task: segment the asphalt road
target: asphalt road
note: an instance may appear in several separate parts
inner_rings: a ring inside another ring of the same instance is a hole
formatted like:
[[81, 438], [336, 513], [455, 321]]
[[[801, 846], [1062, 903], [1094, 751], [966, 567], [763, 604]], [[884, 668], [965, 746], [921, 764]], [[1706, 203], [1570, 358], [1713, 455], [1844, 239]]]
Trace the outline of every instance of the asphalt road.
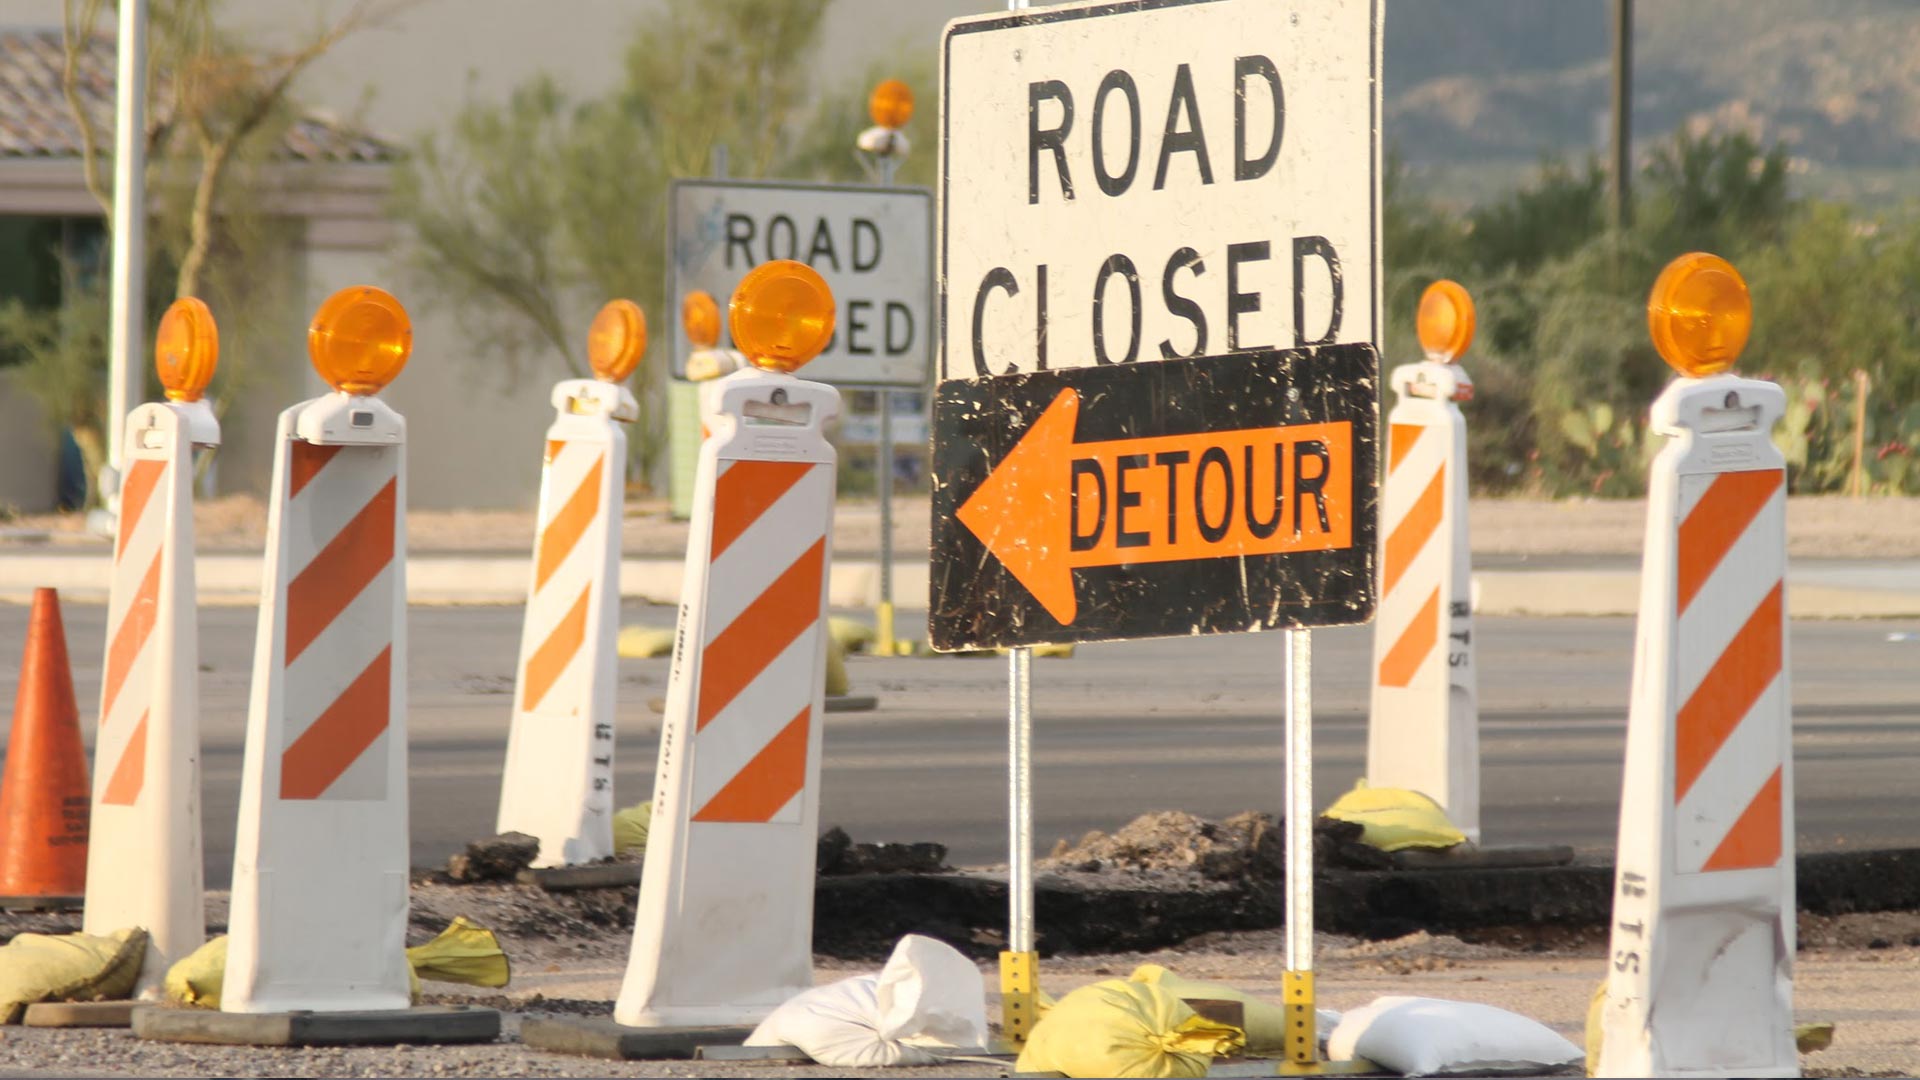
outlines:
[[[1075, 659], [1034, 661], [1036, 837], [1043, 854], [1057, 839], [1116, 827], [1141, 812], [1176, 808], [1216, 817], [1252, 808], [1277, 811], [1282, 797], [1280, 639], [1277, 634], [1081, 646]], [[1613, 845], [1631, 661], [1631, 619], [1485, 619], [1479, 625], [1486, 843], [1565, 843], [1600, 851]], [[1005, 661], [953, 658], [882, 660], [855, 657], [849, 667], [855, 691], [879, 696], [877, 712], [829, 716], [821, 824], [842, 824], [856, 839], [945, 842], [959, 865], [1005, 862]], [[1792, 628], [1800, 844], [1805, 848], [1920, 846], [1920, 639], [1889, 640], [1918, 628], [1905, 622], [1797, 622]], [[412, 846], [417, 863], [433, 863], [493, 829], [520, 623], [518, 608], [440, 608], [411, 611]], [[256, 612], [238, 607], [202, 611], [204, 804], [209, 883], [220, 888], [229, 877]], [[1316, 787], [1322, 806], [1363, 772], [1369, 630], [1358, 628], [1315, 633]], [[626, 805], [650, 794], [659, 722], [646, 703], [664, 692], [666, 660], [622, 661], [618, 797]], [[84, 729], [90, 731], [98, 702], [105, 608], [70, 604], [65, 614]], [[0, 604], [0, 701], [13, 698], [27, 608]], [[672, 609], [632, 606], [626, 621], [671, 625]]]

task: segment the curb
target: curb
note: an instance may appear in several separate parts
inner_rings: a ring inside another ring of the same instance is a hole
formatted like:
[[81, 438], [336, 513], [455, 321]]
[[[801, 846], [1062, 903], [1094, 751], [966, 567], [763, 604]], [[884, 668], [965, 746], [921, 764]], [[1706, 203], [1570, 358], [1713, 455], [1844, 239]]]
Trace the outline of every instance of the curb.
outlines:
[[[1487, 616], [1586, 617], [1632, 616], [1638, 612], [1639, 576], [1638, 570], [1502, 570], [1482, 570], [1471, 575], [1474, 613]], [[510, 556], [417, 555], [407, 559], [408, 601], [416, 606], [519, 605], [525, 602], [530, 571], [528, 559]], [[1878, 589], [1851, 583], [1859, 576], [1816, 566], [1796, 573], [1790, 563], [1787, 599], [1790, 616], [1797, 619], [1920, 618], [1920, 588], [1896, 585]], [[55, 587], [68, 602], [106, 603], [111, 569], [111, 557], [104, 554], [40, 555], [0, 560], [0, 602], [27, 603], [34, 588]], [[251, 555], [209, 553], [196, 561], [199, 602], [209, 606], [251, 606], [258, 603], [262, 559]], [[621, 596], [662, 605], [678, 605], [684, 565], [679, 558], [635, 558], [621, 560]], [[838, 609], [869, 609], [879, 601], [879, 567], [876, 559], [836, 560], [830, 571], [829, 604]], [[929, 565], [917, 555], [896, 559], [893, 569], [894, 595], [912, 610], [929, 594]]]

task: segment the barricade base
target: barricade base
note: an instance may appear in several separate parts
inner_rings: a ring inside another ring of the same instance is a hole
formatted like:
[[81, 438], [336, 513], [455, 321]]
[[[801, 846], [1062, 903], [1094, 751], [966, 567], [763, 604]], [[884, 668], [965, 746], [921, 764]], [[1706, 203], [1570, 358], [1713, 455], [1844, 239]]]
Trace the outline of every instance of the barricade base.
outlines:
[[[720, 1024], [697, 1026], [625, 1026], [608, 1017], [528, 1016], [521, 1024], [521, 1041], [526, 1047], [549, 1052], [616, 1060], [691, 1060], [706, 1046], [739, 1047], [754, 1029], [754, 1025]], [[713, 1010], [730, 1012], [741, 1010]]]
[[497, 1010], [467, 1006], [427, 1006], [394, 1010], [331, 1012], [226, 1013], [217, 1011], [143, 1005], [132, 1012], [133, 1035], [151, 1041], [228, 1045], [289, 1046], [415, 1045], [493, 1042], [501, 1033], [501, 1016]]
[[22, 1023], [29, 1027], [68, 1028], [127, 1028], [131, 1026], [133, 1012], [141, 1003], [131, 1000], [111, 1000], [86, 1002], [44, 1002], [27, 1005]]
[[[875, 695], [827, 695], [824, 699], [824, 711], [829, 713], [874, 711], [877, 707], [879, 701]], [[655, 697], [648, 701], [648, 708], [656, 714], [665, 713], [666, 697]]]
[[84, 898], [80, 896], [62, 895], [58, 896], [0, 896], [0, 911], [75, 911], [82, 910], [84, 906]]

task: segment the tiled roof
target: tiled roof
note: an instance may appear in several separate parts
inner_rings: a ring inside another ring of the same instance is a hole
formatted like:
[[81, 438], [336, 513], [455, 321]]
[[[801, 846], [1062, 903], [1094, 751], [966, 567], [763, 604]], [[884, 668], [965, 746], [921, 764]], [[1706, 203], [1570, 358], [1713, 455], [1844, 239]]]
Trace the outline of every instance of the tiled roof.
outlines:
[[[69, 109], [62, 86], [65, 52], [59, 30], [0, 29], [0, 158], [78, 158], [82, 152], [81, 134]], [[283, 159], [319, 163], [376, 163], [392, 161], [399, 153], [393, 145], [315, 114], [295, 120], [282, 139], [281, 155]], [[81, 56], [77, 82], [78, 95], [92, 117], [103, 152], [111, 153], [114, 120], [115, 49], [112, 37], [96, 36]], [[169, 107], [167, 101], [157, 99], [148, 118], [149, 126], [164, 120]], [[163, 98], [165, 81], [155, 80], [155, 98]]]

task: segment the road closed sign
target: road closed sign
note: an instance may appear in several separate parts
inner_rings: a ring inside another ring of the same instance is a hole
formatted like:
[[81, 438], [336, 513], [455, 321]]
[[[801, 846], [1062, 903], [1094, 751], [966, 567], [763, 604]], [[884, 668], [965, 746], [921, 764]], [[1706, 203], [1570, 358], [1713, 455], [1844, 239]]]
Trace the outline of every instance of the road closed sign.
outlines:
[[[809, 264], [825, 278], [837, 302], [835, 336], [806, 370], [806, 378], [838, 385], [925, 387], [929, 380], [935, 341], [932, 313], [931, 194], [923, 189], [722, 180], [684, 180], [673, 183], [669, 203], [668, 289], [673, 310], [693, 290], [705, 290], [724, 307], [738, 281], [755, 266], [772, 259], [793, 259]], [[673, 373], [682, 378], [692, 347], [678, 318], [671, 320]]]
[[943, 51], [941, 261], [942, 378], [965, 378], [1097, 365], [1186, 359], [1232, 352], [1378, 340], [1376, 242], [1381, 14], [1374, 0], [1136, 0], [1130, 2], [1041, 8], [956, 21], [947, 27]]
[[1371, 619], [1375, 603], [1379, 358], [1378, 159], [1380, 12], [1377, 0], [1132, 0], [1046, 8], [954, 21], [944, 37], [940, 231], [940, 377], [934, 411], [930, 641], [948, 650], [1353, 624]]

